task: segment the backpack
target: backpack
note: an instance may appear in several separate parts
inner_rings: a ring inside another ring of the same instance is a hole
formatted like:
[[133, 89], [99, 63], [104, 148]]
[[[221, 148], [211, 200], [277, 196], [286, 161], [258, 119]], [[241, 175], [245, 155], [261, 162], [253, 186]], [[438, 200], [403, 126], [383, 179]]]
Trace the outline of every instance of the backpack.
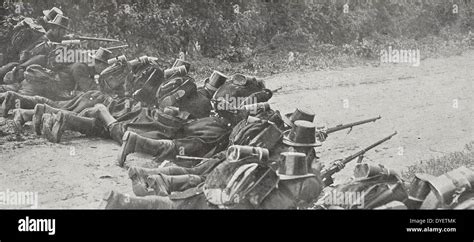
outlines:
[[170, 106], [179, 106], [178, 103], [186, 98], [196, 94], [197, 90], [197, 86], [193, 78], [187, 76], [182, 77], [174, 77], [163, 83], [159, 87], [156, 95], [157, 97], [159, 107], [162, 108]]
[[103, 70], [100, 74], [99, 78], [99, 82], [100, 90], [107, 94], [114, 95], [121, 97], [125, 96], [125, 95], [128, 90], [126, 90], [133, 77], [130, 67], [126, 64], [118, 62]]
[[277, 186], [279, 179], [275, 171], [264, 163], [260, 162], [257, 158], [250, 156], [234, 162], [231, 162], [227, 160], [218, 165], [209, 175], [203, 185], [203, 192], [208, 202], [221, 208], [253, 208], [258, 207], [261, 203], [270, 193]]
[[253, 119], [250, 117], [239, 122], [233, 129], [229, 137], [229, 141], [230, 145], [245, 145], [265, 148], [271, 151], [275, 145], [282, 140], [283, 133], [278, 127], [275, 123], [262, 119]]
[[365, 179], [360, 179], [336, 186], [335, 188], [325, 193], [324, 197], [320, 198], [317, 204], [322, 204], [326, 207], [337, 207], [345, 209], [372, 209], [384, 205], [393, 201], [405, 202], [408, 197], [408, 194], [403, 182], [397, 175], [392, 174], [388, 175], [384, 174]]

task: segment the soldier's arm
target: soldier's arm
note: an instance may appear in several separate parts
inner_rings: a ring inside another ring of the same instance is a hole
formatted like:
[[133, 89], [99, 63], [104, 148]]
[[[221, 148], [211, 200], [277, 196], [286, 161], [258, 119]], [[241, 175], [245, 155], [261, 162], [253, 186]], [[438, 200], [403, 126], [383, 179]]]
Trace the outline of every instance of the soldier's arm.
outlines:
[[76, 89], [79, 91], [85, 91], [98, 89], [95, 82], [89, 71], [89, 69], [87, 65], [83, 63], [76, 63], [71, 67], [72, 69], [72, 73], [74, 80], [76, 84]]
[[298, 195], [299, 203], [304, 203], [309, 204], [313, 201], [318, 198], [323, 188], [323, 184], [320, 179], [319, 179], [315, 177], [310, 177], [312, 178], [307, 178], [302, 181], [300, 192]]

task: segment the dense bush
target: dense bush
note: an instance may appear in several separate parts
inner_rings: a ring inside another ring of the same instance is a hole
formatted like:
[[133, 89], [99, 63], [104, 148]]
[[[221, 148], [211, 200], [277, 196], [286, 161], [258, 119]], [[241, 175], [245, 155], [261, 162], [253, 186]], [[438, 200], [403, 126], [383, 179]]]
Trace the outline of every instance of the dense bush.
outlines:
[[407, 170], [401, 174], [406, 181], [411, 181], [417, 173], [426, 173], [435, 176], [439, 176], [462, 166], [465, 166], [472, 169], [474, 168], [474, 142], [471, 142], [465, 145], [465, 149], [462, 151], [450, 153], [444, 155], [440, 157], [434, 158], [424, 161], [420, 161], [413, 165], [409, 166]]
[[[142, 1], [124, 0], [103, 1], [97, 0], [46, 0], [24, 1], [24, 13], [36, 16], [41, 15], [41, 10], [57, 6], [62, 8], [73, 21], [73, 30], [86, 35], [96, 35], [126, 40], [131, 47], [128, 51], [130, 55], [146, 54], [167, 57], [176, 56], [179, 51], [187, 51], [192, 58], [208, 57], [231, 62], [243, 62], [254, 61], [262, 55], [286, 55], [289, 51], [299, 53], [297, 57], [305, 56], [309, 53], [328, 54], [335, 56], [347, 55], [368, 58], [376, 58], [380, 49], [392, 44], [394, 48], [418, 46], [430, 40], [437, 42], [446, 41], [453, 37], [460, 39], [464, 38], [474, 26], [474, 5], [471, 0], [459, 1], [459, 13], [453, 13], [453, 5], [447, 1], [417, 1], [411, 0], [401, 1], [343, 1], [338, 0], [318, 1], [263, 0], [238, 1], [234, 0], [149, 0]], [[349, 3], [347, 11], [343, 5]]]

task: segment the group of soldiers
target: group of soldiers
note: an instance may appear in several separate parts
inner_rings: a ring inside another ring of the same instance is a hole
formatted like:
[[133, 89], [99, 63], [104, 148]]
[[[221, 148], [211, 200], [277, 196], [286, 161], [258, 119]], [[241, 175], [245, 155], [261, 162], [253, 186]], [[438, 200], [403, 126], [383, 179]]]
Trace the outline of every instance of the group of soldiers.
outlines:
[[[363, 157], [366, 152], [393, 137], [396, 133], [346, 158], [323, 165], [317, 152], [330, 133], [378, 120], [381, 117], [328, 128], [316, 127], [314, 112], [298, 107], [292, 113], [282, 114], [268, 104], [275, 91], [266, 88], [264, 81], [255, 77], [238, 73], [229, 76], [215, 70], [199, 87], [190, 75], [193, 66], [182, 57], [177, 59], [169, 69], [163, 69], [157, 62], [157, 58], [145, 56], [130, 60], [119, 52], [121, 48], [101, 47], [90, 56], [94, 62], [55, 63], [54, 53], [60, 43], [71, 43], [82, 36], [66, 34], [69, 29], [69, 20], [59, 8], [52, 8], [36, 19], [23, 18], [15, 27], [11, 42], [13, 54], [8, 58], [9, 62], [0, 68], [0, 113], [5, 117], [12, 117], [17, 134], [25, 133], [24, 124], [31, 122], [34, 132], [51, 142], [60, 143], [65, 131], [75, 131], [88, 136], [114, 140], [121, 146], [117, 160], [118, 165], [128, 169], [134, 196], [112, 190], [105, 196], [103, 206], [108, 209], [204, 209], [223, 208], [256, 209], [335, 208], [352, 209], [354, 204], [340, 203], [326, 198], [336, 191], [345, 194], [358, 192], [364, 195], [364, 208], [421, 208], [425, 199], [434, 198], [439, 202], [428, 208], [437, 208], [462, 204], [472, 208], [472, 189], [474, 173], [470, 167], [461, 169], [462, 182], [450, 180], [457, 185], [448, 192], [454, 194], [462, 186], [468, 195], [466, 199], [446, 200], [440, 200], [436, 188], [430, 185], [440, 178], [428, 178], [425, 184], [417, 179], [416, 184], [424, 186], [415, 194], [413, 189], [408, 190], [398, 174], [384, 167], [363, 163]], [[352, 160], [358, 158], [354, 180], [334, 187], [332, 176]], [[133, 153], [152, 154], [154, 161], [163, 165], [156, 169], [128, 166], [127, 156]], [[89, 38], [89, 40], [115, 42], [111, 39]]]

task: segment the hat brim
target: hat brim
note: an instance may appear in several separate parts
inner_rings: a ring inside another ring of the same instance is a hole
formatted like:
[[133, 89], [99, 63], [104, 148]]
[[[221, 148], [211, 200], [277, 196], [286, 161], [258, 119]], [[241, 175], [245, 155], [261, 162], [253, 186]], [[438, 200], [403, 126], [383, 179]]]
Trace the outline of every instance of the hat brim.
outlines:
[[278, 174], [277, 172], [277, 176], [278, 176], [280, 180], [292, 180], [306, 178], [312, 177], [316, 177], [316, 175], [314, 174], [309, 173], [304, 175], [292, 175]]
[[283, 143], [290, 146], [299, 147], [317, 147], [322, 146], [322, 143], [318, 141], [317, 141], [314, 143], [297, 143], [290, 140], [288, 138], [289, 132], [292, 130], [288, 130], [283, 132]]

